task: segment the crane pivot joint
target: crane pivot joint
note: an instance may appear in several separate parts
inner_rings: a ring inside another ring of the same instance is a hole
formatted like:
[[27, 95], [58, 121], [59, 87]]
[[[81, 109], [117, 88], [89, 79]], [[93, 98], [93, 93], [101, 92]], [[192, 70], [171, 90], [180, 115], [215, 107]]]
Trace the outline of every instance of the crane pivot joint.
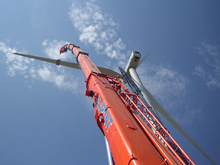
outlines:
[[90, 90], [86, 90], [85, 93], [85, 95], [89, 97], [93, 97], [94, 95], [94, 91]]

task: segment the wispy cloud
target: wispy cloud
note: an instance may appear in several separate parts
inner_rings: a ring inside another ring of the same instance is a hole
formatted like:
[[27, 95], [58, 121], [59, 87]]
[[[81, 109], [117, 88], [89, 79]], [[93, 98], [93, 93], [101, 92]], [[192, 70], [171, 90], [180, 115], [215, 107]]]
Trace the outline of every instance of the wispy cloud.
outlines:
[[174, 116], [175, 121], [178, 121], [179, 124], [191, 124], [195, 121], [204, 120], [204, 114], [201, 108], [200, 108], [186, 107], [188, 108], [184, 108], [184, 112], [182, 111], [179, 113], [175, 113]]
[[34, 71], [38, 76], [40, 79], [46, 82], [52, 83], [53, 84], [60, 89], [65, 90], [73, 91], [75, 92], [79, 86], [79, 79], [72, 75], [71, 75], [62, 69], [63, 70], [58, 70], [53, 67], [50, 65], [44, 65], [43, 68], [40, 68]]
[[188, 78], [177, 71], [173, 68], [167, 66], [150, 64], [149, 65], [140, 67], [138, 71], [142, 80], [144, 84], [160, 103], [169, 111], [176, 111], [180, 104], [183, 104], [184, 97], [188, 94], [189, 90], [190, 82], [189, 78]]
[[187, 97], [189, 95], [190, 91], [190, 86], [191, 82], [189, 78], [170, 66], [166, 65], [167, 66], [161, 65], [149, 64], [146, 66], [141, 66], [138, 70], [140, 77], [142, 80], [144, 85], [152, 94], [164, 108], [179, 124], [188, 124], [192, 123], [193, 120], [198, 119], [202, 115], [198, 115], [200, 114], [200, 109], [192, 109], [192, 107], [188, 107], [187, 104], [189, 101]]
[[46, 41], [45, 39], [42, 43], [43, 48], [44, 46], [44, 53], [49, 57], [53, 59], [57, 59], [66, 60], [73, 58], [74, 57], [68, 54], [65, 54], [65, 53], [61, 55], [60, 54], [59, 52], [61, 47], [69, 42], [61, 41], [54, 40], [50, 41], [46, 39]]
[[6, 43], [2, 42], [0, 42], [0, 51], [4, 53], [5, 55], [4, 59], [6, 64], [9, 64], [7, 65], [8, 67], [8, 74], [11, 76], [15, 76], [17, 72], [22, 73], [20, 74], [25, 74], [30, 64], [31, 59], [27, 59], [17, 56], [16, 56], [12, 54], [18, 51], [14, 48], [11, 48], [6, 45]]
[[[26, 58], [14, 55], [13, 53], [18, 51], [17, 49], [9, 47], [5, 43], [1, 42], [0, 43], [0, 51], [4, 53], [5, 55], [4, 60], [7, 65], [8, 72], [9, 76], [23, 75], [25, 79], [29, 82], [33, 81], [34, 80], [38, 80], [50, 83], [54, 85], [56, 87], [63, 90], [68, 90], [74, 92], [80, 91], [79, 90], [79, 81], [81, 81], [77, 78], [71, 73], [64, 69], [64, 67], [57, 67], [47, 63], [37, 64], [33, 60]], [[42, 42], [42, 43], [46, 55], [51, 58], [56, 59], [58, 59], [57, 58], [59, 54], [59, 48], [65, 44], [67, 42], [61, 41], [55, 41], [57, 40], [50, 41], [46, 40]], [[67, 57], [69, 56], [65, 55], [64, 54], [63, 59], [67, 59], [73, 56]]]
[[198, 64], [195, 68], [195, 70], [194, 74], [198, 76], [203, 79], [207, 86], [211, 88], [220, 88], [220, 46], [218, 45], [214, 45], [206, 43], [202, 43], [201, 46], [197, 47], [198, 54], [202, 57], [203, 63], [202, 65]]
[[90, 44], [94, 47], [96, 51], [101, 52], [105, 54], [109, 57], [111, 58], [123, 60], [125, 59], [125, 54], [122, 52], [124, 51], [126, 47], [122, 40], [117, 34], [117, 25], [109, 14], [103, 12], [99, 6], [94, 3], [94, 1], [86, 1], [88, 2], [80, 1], [73, 1], [71, 7], [70, 6], [69, 16], [76, 30], [80, 33], [79, 36], [79, 40], [84, 43], [89, 44]]

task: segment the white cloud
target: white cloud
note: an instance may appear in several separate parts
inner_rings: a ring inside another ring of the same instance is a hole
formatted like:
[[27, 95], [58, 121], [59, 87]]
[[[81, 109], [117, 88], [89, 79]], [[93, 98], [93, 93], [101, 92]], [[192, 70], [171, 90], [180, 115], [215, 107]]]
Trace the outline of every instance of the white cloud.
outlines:
[[202, 65], [197, 65], [195, 68], [195, 72], [193, 73], [203, 79], [207, 86], [211, 88], [220, 88], [220, 46], [216, 45], [208, 44], [209, 43], [204, 43], [200, 45], [202, 46], [197, 47], [197, 50], [199, 54], [202, 58], [204, 64]]
[[72, 21], [75, 28], [80, 33], [79, 38], [80, 41], [87, 44], [91, 44], [95, 49], [97, 51], [101, 53], [101, 52], [107, 55], [108, 57], [118, 59], [125, 59], [125, 54], [122, 52], [124, 51], [126, 46], [125, 45], [120, 37], [119, 38], [116, 31], [117, 29], [117, 25], [113, 20], [110, 15], [107, 14], [102, 11], [99, 6], [92, 2], [95, 2], [93, 1], [86, 2], [82, 1], [73, 1], [71, 7], [70, 6], [69, 16]]
[[24, 75], [27, 70], [29, 66], [31, 60], [30, 59], [26, 59], [19, 56], [14, 55], [13, 53], [17, 52], [18, 51], [14, 48], [11, 48], [7, 46], [4, 42], [0, 42], [0, 51], [2, 51], [5, 55], [5, 63], [8, 64], [8, 74], [11, 76], [15, 76], [17, 72], [19, 72]]
[[64, 45], [68, 43], [69, 42], [61, 41], [54, 40], [52, 41], [44, 40], [42, 43], [43, 48], [44, 46], [44, 51], [47, 56], [53, 59], [59, 59], [66, 60], [72, 58], [70, 57], [73, 57], [68, 54], [64, 54], [60, 55], [59, 50], [60, 52], [60, 48]]
[[206, 72], [201, 65], [197, 65], [195, 68], [195, 75], [196, 75], [200, 77], [205, 77], [207, 73]]
[[81, 34], [79, 38], [81, 40], [79, 41], [86, 42], [87, 42], [91, 44], [96, 43], [95, 40], [97, 40], [98, 34], [96, 32], [96, 27], [91, 25], [83, 29], [83, 33]]
[[[42, 79], [42, 80], [49, 81], [51, 76], [51, 71], [49, 71], [48, 67], [44, 67], [43, 69], [39, 69], [37, 72]], [[52, 79], [52, 81], [53, 81], [53, 80]]]
[[190, 107], [184, 108], [184, 114], [182, 110], [181, 113], [177, 113], [173, 115], [176, 122], [177, 120], [179, 124], [192, 124], [195, 119], [198, 120], [203, 120], [204, 118], [204, 116], [202, 110], [198, 108], [196, 109], [192, 107], [189, 108]]
[[200, 110], [198, 109], [194, 109], [187, 107], [187, 103], [188, 101], [187, 96], [190, 92], [190, 79], [179, 72], [173, 68], [169, 66], [150, 64], [146, 65], [148, 66], [140, 66], [137, 71], [144, 85], [168, 113], [180, 124], [190, 124], [192, 120], [199, 117], [195, 115]]
[[161, 66], [150, 64], [148, 66], [142, 67], [138, 69], [138, 72], [142, 81], [145, 86], [162, 105], [167, 109], [172, 110], [176, 110], [177, 105], [182, 103], [184, 98], [189, 91], [189, 88], [190, 80], [173, 69], [173, 68], [165, 66]]
[[[46, 64], [42, 62], [42, 65], [41, 63], [37, 65], [33, 60], [19, 56], [17, 56], [12, 53], [17, 52], [18, 52], [15, 48], [11, 48], [4, 43], [0, 41], [0, 51], [4, 53], [5, 55], [4, 60], [7, 65], [8, 73], [10, 76], [21, 75], [26, 79], [26, 82], [33, 82], [33, 80], [38, 80], [47, 82], [52, 84], [56, 87], [63, 90], [66, 90], [74, 92], [74, 93], [80, 90], [79, 86], [80, 82], [80, 77], [78, 78], [71, 73], [65, 70], [64, 67], [60, 66], [58, 67], [54, 65], [48, 63]], [[59, 56], [59, 51], [60, 47], [64, 45], [67, 42], [61, 41], [57, 41], [55, 40], [51, 41], [45, 40], [42, 44], [45, 50], [45, 53], [51, 58], [56, 59], [59, 57], [65, 59], [67, 59], [73, 57], [73, 56], [66, 54], [62, 54], [62, 56]], [[32, 86], [29, 83], [28, 86]]]
[[79, 85], [79, 78], [75, 78], [77, 77], [71, 75], [68, 73], [64, 72], [64, 70], [61, 71], [56, 69], [50, 65], [44, 65], [43, 68], [39, 68], [36, 72], [37, 76], [39, 79], [53, 84], [60, 89], [72, 91], [76, 91]]

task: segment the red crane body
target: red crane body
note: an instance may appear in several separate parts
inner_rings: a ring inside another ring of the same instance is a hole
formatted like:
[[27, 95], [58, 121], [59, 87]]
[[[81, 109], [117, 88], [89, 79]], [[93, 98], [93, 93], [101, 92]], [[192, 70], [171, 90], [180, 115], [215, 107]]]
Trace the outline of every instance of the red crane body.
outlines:
[[[143, 113], [147, 113], [143, 109], [147, 109], [136, 95], [130, 93], [123, 85], [118, 78], [111, 77], [102, 74], [96, 66], [90, 59], [87, 54], [80, 50], [80, 48], [72, 44], [67, 44], [61, 48], [60, 53], [66, 52], [67, 50], [71, 50], [76, 56], [77, 61], [84, 73], [86, 78], [86, 85], [87, 89], [85, 95], [90, 96], [93, 100], [93, 104], [95, 112], [95, 118], [99, 127], [108, 141], [112, 157], [115, 164], [137, 164], [135, 165], [144, 164], [194, 164], [192, 161], [172, 138], [162, 125], [158, 125], [160, 129], [156, 129], [158, 124], [160, 124], [156, 119], [152, 119], [154, 115], [149, 113], [144, 115]], [[181, 156], [176, 152], [180, 149]], [[167, 142], [167, 137], [172, 140]], [[144, 121], [148, 119], [148, 124]], [[136, 111], [141, 108], [142, 110]], [[123, 89], [126, 92], [122, 92]], [[176, 146], [174, 147], [169, 147], [170, 146]], [[143, 104], [138, 105], [139, 103]]]

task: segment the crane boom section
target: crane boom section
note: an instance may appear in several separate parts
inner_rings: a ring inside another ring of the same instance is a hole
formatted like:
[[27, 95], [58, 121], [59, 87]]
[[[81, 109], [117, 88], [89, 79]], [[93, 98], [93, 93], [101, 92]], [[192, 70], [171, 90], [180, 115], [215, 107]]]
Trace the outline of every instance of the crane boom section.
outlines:
[[95, 118], [99, 127], [107, 139], [113, 159], [115, 164], [181, 164], [185, 164], [179, 159], [172, 154], [171, 154], [169, 149], [165, 147], [152, 131], [151, 129], [142, 129], [145, 127], [146, 123], [139, 121], [142, 119], [136, 115], [135, 118], [135, 113], [131, 113], [132, 107], [129, 108], [125, 101], [117, 92], [116, 89], [121, 87], [120, 83], [113, 83], [116, 81], [116, 77], [112, 79], [107, 76], [102, 74], [92, 61], [90, 59], [87, 53], [85, 53], [78, 47], [72, 44], [67, 44], [61, 48], [60, 53], [66, 52], [68, 50], [72, 51], [75, 55], [78, 63], [85, 75], [86, 79], [86, 85], [87, 89], [85, 94], [93, 98], [93, 104], [95, 112]]

